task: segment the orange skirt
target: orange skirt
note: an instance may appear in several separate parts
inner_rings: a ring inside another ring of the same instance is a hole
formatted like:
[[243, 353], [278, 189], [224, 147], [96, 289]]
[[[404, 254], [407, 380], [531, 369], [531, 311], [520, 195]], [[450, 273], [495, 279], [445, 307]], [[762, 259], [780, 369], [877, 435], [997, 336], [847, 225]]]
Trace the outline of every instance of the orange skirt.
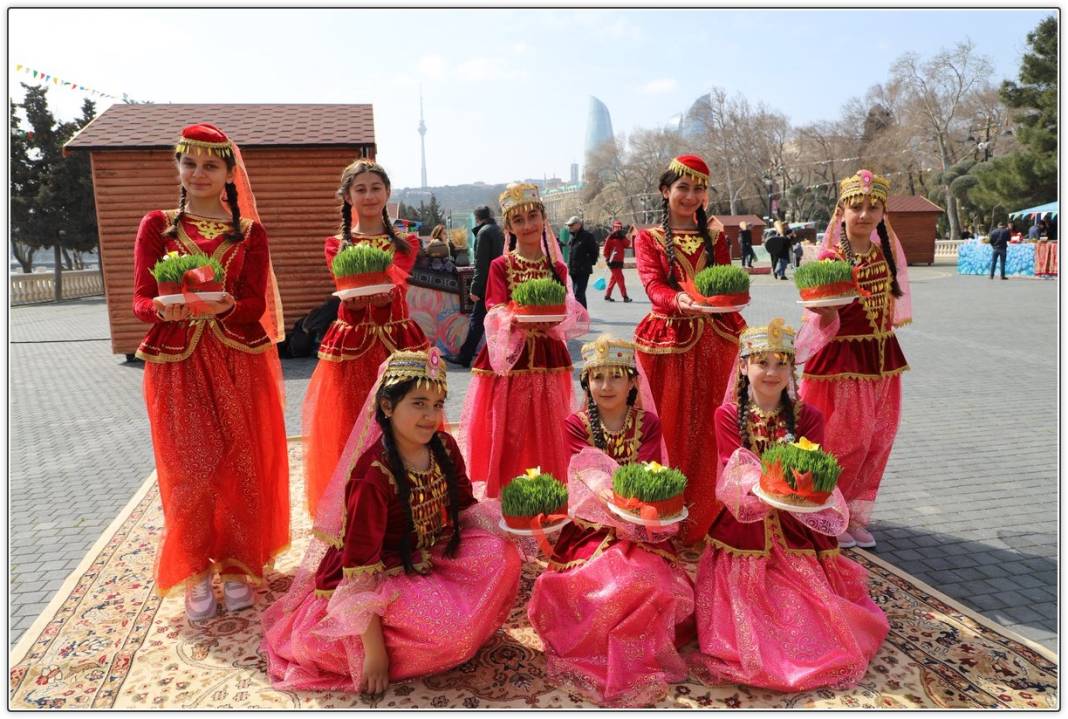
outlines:
[[281, 365], [275, 349], [257, 355], [224, 346], [212, 332], [204, 332], [189, 359], [171, 363], [145, 363], [144, 388], [164, 517], [164, 529], [156, 562], [157, 590], [164, 594], [185, 583], [213, 572], [223, 576], [261, 578], [264, 570], [289, 543], [289, 485]]

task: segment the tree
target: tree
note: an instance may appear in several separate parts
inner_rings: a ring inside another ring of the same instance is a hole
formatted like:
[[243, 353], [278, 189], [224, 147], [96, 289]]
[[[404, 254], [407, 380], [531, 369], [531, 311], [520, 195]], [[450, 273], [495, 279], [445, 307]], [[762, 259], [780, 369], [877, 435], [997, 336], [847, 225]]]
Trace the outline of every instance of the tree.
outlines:
[[[991, 72], [991, 65], [985, 57], [975, 55], [972, 41], [963, 41], [950, 50], [943, 50], [928, 60], [922, 62], [916, 53], [907, 53], [894, 63], [891, 70], [891, 80], [900, 86], [906, 101], [904, 107], [906, 116], [918, 128], [922, 128], [927, 140], [934, 144], [943, 174], [959, 159], [959, 138], [962, 122], [961, 109], [973, 93], [983, 89]], [[946, 180], [943, 184], [951, 239], [958, 240], [960, 233], [957, 202]]]
[[40, 188], [40, 178], [34, 171], [34, 164], [30, 156], [30, 139], [32, 135], [21, 128], [17, 114], [18, 104], [9, 101], [10, 113], [10, 132], [11, 232], [10, 236], [13, 252], [24, 273], [32, 272], [34, 253], [44, 246], [41, 237], [33, 231], [35, 198]]
[[1019, 147], [1017, 151], [995, 158], [976, 171], [978, 185], [974, 194], [991, 206], [999, 205], [1007, 211], [1045, 202], [1057, 197], [1058, 69], [1057, 18], [1050, 16], [1042, 21], [1026, 38], [1030, 49], [1023, 57], [1019, 74], [1019, 82], [1005, 81], [1000, 88], [1000, 97], [1009, 108], [1015, 125], [1015, 134]]

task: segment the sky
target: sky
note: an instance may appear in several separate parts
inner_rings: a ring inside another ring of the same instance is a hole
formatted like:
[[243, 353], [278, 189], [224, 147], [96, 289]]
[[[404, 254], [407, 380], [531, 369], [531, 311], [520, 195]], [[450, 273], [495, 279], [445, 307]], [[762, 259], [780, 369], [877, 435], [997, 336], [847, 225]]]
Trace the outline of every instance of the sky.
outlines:
[[[891, 63], [907, 51], [926, 57], [968, 39], [993, 63], [992, 83], [1016, 77], [1028, 34], [1051, 10], [948, 9], [944, 10], [484, 9], [29, 9], [8, 9], [9, 95], [17, 103], [23, 95], [19, 82], [40, 83], [24, 70], [30, 68], [111, 94], [156, 102], [373, 103], [379, 161], [389, 170], [394, 187], [419, 186], [419, 94], [423, 94], [429, 186], [569, 175], [571, 162], [581, 163], [590, 95], [607, 104], [616, 134], [663, 125], [714, 86], [786, 114], [794, 124], [836, 119], [845, 102], [888, 78]], [[100, 111], [113, 101], [52, 85], [48, 100], [59, 119], [73, 119], [86, 96], [97, 98]]]

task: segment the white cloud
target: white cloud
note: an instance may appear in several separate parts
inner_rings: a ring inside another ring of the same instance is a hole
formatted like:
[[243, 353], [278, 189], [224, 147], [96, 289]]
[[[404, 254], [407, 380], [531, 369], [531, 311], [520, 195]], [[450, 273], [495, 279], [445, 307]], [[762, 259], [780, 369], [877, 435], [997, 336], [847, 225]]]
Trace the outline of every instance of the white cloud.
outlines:
[[531, 47], [525, 42], [521, 42], [515, 43], [512, 47], [513, 52], [518, 55], [521, 55], [527, 53]]
[[499, 80], [513, 77], [515, 73], [509, 68], [504, 60], [498, 57], [484, 57], [480, 56], [467, 59], [456, 66], [456, 74], [460, 79], [474, 82]]
[[663, 78], [648, 82], [641, 87], [641, 92], [648, 94], [663, 94], [672, 92], [677, 89], [677, 81], [672, 78]]
[[419, 72], [424, 76], [431, 79], [437, 79], [443, 76], [445, 72], [446, 66], [445, 60], [442, 56], [435, 54], [420, 56], [416, 66]]

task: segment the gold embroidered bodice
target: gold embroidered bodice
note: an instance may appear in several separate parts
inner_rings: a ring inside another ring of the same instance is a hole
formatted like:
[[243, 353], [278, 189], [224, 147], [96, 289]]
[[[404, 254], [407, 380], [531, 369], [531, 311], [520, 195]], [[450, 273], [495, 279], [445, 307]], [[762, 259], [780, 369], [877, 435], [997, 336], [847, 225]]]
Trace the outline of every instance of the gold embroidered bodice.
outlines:
[[552, 274], [549, 269], [548, 262], [545, 257], [535, 260], [528, 260], [519, 255], [516, 249], [507, 254], [507, 263], [506, 278], [509, 297], [518, 284], [534, 279], [551, 278]]

